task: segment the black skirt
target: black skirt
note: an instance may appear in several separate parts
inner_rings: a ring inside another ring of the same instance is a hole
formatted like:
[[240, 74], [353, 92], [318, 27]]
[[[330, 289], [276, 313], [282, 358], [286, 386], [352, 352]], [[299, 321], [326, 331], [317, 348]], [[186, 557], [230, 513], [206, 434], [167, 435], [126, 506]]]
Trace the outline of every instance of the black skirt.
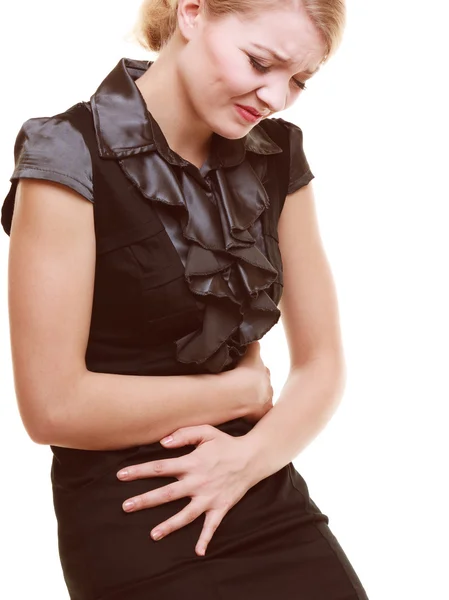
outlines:
[[[328, 526], [329, 519], [310, 498], [306, 482], [291, 463], [258, 483], [225, 515], [208, 545], [205, 556], [197, 556], [195, 549], [203, 527], [204, 513], [194, 521], [158, 541], [153, 541], [149, 534], [154, 527], [182, 510], [192, 499], [188, 497], [127, 514], [121, 506], [127, 498], [141, 494], [176, 481], [174, 477], [156, 477], [126, 482], [117, 479], [116, 474], [120, 468], [143, 462], [179, 456], [192, 452], [194, 446], [166, 450], [159, 442], [117, 451], [87, 451], [52, 447], [54, 454], [52, 469], [54, 503], [58, 524], [59, 552], [65, 580], [72, 600], [177, 600], [185, 597], [200, 600], [273, 600], [279, 593], [286, 600], [367, 600], [367, 594], [343, 550]], [[245, 435], [251, 426], [240, 418], [217, 426], [221, 430], [231, 435]]]

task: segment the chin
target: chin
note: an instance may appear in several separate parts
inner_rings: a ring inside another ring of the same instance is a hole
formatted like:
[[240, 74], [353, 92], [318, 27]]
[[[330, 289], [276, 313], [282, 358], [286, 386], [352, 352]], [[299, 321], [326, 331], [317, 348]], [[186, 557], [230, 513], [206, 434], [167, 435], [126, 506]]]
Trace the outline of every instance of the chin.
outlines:
[[252, 128], [251, 126], [247, 127], [243, 125], [238, 124], [236, 127], [230, 128], [226, 130], [222, 130], [217, 128], [213, 130], [221, 136], [231, 140], [236, 139], [240, 139], [246, 135]]
[[[229, 124], [227, 128], [225, 128], [218, 126], [212, 129], [217, 133], [223, 137], [230, 139], [239, 139], [245, 136], [248, 132], [252, 130], [257, 123], [247, 123], [247, 124], [239, 122], [237, 118], [233, 115], [229, 117]], [[223, 118], [220, 123], [223, 124], [225, 120]]]

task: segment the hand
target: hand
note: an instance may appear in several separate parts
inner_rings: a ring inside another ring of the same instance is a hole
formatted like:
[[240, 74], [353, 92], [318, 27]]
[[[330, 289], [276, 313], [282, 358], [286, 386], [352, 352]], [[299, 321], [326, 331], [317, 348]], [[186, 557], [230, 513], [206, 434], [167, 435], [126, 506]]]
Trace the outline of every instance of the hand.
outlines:
[[187, 496], [192, 497], [192, 501], [178, 513], [166, 521], [160, 524], [151, 533], [153, 537], [155, 530], [161, 531], [163, 537], [193, 521], [204, 512], [206, 513], [204, 525], [196, 549], [197, 555], [203, 555], [216, 529], [228, 511], [243, 497], [253, 484], [250, 484], [250, 454], [247, 450], [247, 441], [244, 436], [231, 436], [210, 425], [204, 425], [180, 428], [172, 434], [173, 442], [166, 444], [163, 439], [160, 443], [169, 448], [181, 447], [190, 444], [198, 446], [195, 450], [188, 454], [179, 457], [148, 462], [130, 466], [125, 469], [129, 474], [125, 477], [120, 477], [118, 472], [116, 476], [125, 481], [156, 476], [175, 476], [180, 480], [130, 499], [134, 502], [133, 511], [152, 507]]
[[257, 423], [267, 412], [273, 408], [273, 389], [271, 385], [270, 372], [269, 368], [265, 366], [260, 355], [260, 344], [258, 340], [248, 345], [246, 353], [233, 370], [225, 373], [233, 374], [234, 377], [238, 377], [240, 382], [247, 386], [245, 393], [248, 400], [248, 412], [243, 418], [251, 423]]

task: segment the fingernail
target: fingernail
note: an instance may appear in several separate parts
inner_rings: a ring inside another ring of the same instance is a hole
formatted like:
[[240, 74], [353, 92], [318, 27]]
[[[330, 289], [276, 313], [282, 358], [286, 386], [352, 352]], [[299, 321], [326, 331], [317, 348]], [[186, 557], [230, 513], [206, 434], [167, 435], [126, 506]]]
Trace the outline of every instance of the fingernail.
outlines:
[[125, 469], [123, 470], [122, 470], [117, 473], [117, 477], [120, 478], [124, 478], [128, 477], [129, 473], [129, 471]]
[[197, 550], [198, 554], [203, 555], [205, 554], [205, 548], [201, 546], [197, 548]]
[[173, 441], [173, 437], [171, 436], [169, 436], [161, 440], [162, 442], [163, 443], [168, 444], [172, 442]]
[[134, 501], [130, 500], [127, 501], [123, 504], [125, 510], [129, 510], [133, 508], [134, 506]]
[[162, 532], [159, 530], [154, 530], [151, 534], [154, 540], [158, 540], [162, 538]]

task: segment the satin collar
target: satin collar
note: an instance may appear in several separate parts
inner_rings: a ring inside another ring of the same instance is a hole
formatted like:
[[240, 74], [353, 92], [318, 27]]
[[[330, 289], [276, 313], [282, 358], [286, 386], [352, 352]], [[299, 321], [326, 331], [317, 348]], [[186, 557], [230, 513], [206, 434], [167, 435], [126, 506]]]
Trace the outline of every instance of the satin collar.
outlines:
[[[171, 164], [185, 167], [191, 164], [171, 149], [159, 125], [147, 108], [145, 101], [135, 82], [154, 62], [122, 57], [115, 67], [102, 82], [90, 99], [99, 153], [102, 158], [123, 158], [146, 152], [156, 151]], [[239, 139], [229, 139], [214, 133], [211, 148], [211, 168], [235, 166], [243, 162], [247, 151], [266, 155], [279, 153], [283, 151], [258, 123], [246, 136]]]

